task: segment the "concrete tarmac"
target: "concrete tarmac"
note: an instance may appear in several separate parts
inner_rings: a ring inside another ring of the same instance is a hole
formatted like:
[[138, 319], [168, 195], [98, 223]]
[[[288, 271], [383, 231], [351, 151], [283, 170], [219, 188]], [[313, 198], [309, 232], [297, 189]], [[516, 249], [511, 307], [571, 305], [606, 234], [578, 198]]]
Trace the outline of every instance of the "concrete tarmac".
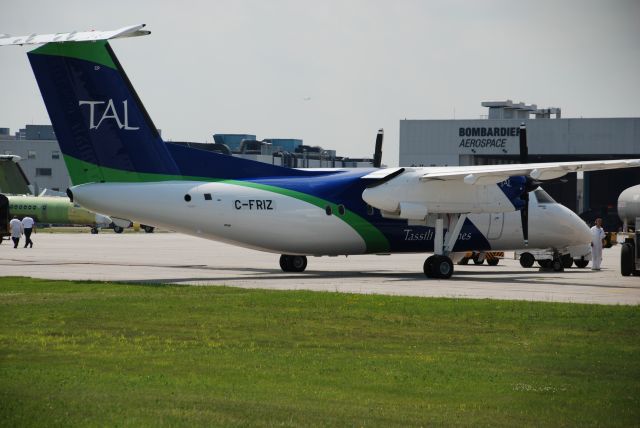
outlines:
[[40, 233], [33, 236], [34, 249], [14, 248], [11, 241], [4, 241], [0, 247], [0, 268], [3, 276], [25, 276], [52, 279], [115, 281], [228, 286], [285, 290], [305, 290], [416, 296], [504, 299], [609, 304], [640, 304], [640, 277], [622, 277], [619, 272], [620, 245], [605, 250], [602, 271], [572, 268], [559, 273], [533, 268], [523, 269], [510, 251], [498, 266], [479, 265], [455, 266], [454, 276], [448, 280], [427, 279], [421, 271], [426, 254], [308, 258], [308, 269], [302, 274], [283, 273], [278, 266], [279, 255], [254, 251], [175, 233], [77, 234], [54, 234]]

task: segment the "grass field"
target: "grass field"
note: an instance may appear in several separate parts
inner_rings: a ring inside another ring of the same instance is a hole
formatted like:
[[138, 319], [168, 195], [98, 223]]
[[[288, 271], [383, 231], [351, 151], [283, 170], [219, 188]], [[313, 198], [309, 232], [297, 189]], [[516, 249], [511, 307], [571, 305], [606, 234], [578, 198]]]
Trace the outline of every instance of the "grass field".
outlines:
[[636, 426], [640, 424], [640, 307], [474, 300], [437, 299], [302, 292], [284, 292], [215, 287], [188, 287], [45, 281], [20, 278], [0, 278], [0, 426], [418, 426], [423, 425], [550, 426]]

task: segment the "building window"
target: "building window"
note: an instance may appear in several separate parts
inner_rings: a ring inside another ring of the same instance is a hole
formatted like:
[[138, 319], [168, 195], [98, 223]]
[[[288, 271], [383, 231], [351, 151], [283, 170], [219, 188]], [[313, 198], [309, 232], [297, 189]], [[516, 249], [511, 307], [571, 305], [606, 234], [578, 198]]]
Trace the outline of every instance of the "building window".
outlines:
[[207, 200], [212, 200], [212, 195], [209, 193], [205, 193], [204, 195], [204, 199]]
[[50, 168], [36, 168], [36, 176], [52, 176], [52, 169]]
[[28, 151], [27, 155], [28, 159], [36, 159], [36, 151], [34, 150], [28, 150]]
[[58, 151], [52, 151], [52, 159], [59, 159], [60, 157], [60, 152]]

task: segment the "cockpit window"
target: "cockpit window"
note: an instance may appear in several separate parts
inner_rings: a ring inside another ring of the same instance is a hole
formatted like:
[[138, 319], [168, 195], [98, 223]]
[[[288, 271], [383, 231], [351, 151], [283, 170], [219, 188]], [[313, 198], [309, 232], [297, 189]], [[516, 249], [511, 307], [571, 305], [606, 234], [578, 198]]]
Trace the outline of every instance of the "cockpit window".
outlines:
[[537, 200], [539, 204], [545, 204], [556, 203], [556, 202], [547, 192], [540, 188], [539, 188], [534, 191]]

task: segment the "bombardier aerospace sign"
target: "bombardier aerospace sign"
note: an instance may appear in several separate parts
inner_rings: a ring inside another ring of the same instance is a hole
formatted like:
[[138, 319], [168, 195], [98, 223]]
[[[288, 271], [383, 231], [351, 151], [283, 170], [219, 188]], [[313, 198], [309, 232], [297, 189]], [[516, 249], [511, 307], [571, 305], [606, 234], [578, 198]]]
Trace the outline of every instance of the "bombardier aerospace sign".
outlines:
[[506, 148], [507, 137], [515, 137], [519, 136], [519, 127], [459, 127], [459, 137], [462, 137], [458, 147], [473, 148]]

